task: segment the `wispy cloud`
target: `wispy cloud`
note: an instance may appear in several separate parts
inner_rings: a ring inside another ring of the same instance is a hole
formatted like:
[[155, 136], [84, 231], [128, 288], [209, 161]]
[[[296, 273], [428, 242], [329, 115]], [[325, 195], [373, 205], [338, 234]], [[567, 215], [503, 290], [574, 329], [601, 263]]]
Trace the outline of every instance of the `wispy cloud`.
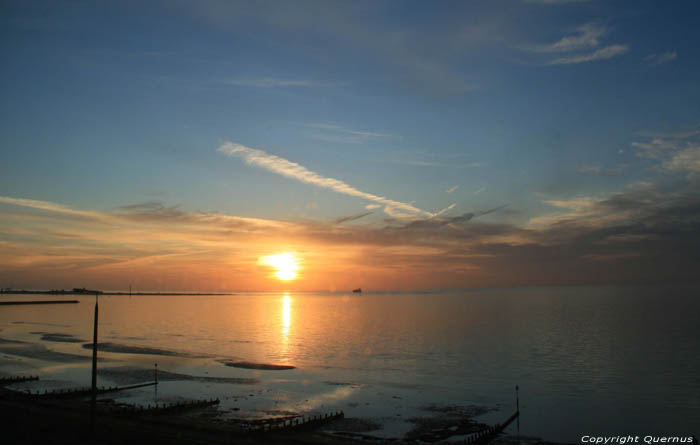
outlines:
[[520, 48], [531, 53], [552, 54], [559, 53], [561, 56], [544, 63], [547, 65], [560, 65], [577, 64], [594, 61], [610, 59], [626, 53], [629, 49], [628, 45], [624, 44], [613, 44], [601, 47], [603, 38], [609, 33], [609, 29], [599, 24], [589, 23], [577, 27], [573, 33], [565, 36], [554, 42], [545, 44], [537, 44], [524, 46]]
[[592, 0], [523, 0], [524, 3], [539, 4], [562, 4], [581, 3], [588, 2]]
[[635, 142], [631, 144], [637, 151], [637, 156], [655, 161], [657, 170], [676, 173], [681, 172], [687, 173], [687, 179], [694, 181], [700, 180], [700, 130], [693, 129], [667, 133], [649, 133], [649, 141]]
[[448, 211], [452, 209], [456, 206], [456, 203], [453, 203], [448, 206], [447, 207], [440, 210], [434, 214], [434, 217], [438, 217]]
[[288, 87], [327, 87], [344, 86], [348, 83], [328, 82], [311, 80], [293, 79], [283, 79], [268, 77], [264, 77], [260, 78], [249, 78], [231, 79], [223, 80], [222, 83], [224, 84], [242, 87], [258, 87], [265, 88]]
[[602, 26], [594, 24], [587, 24], [578, 27], [573, 35], [565, 36], [556, 42], [549, 44], [534, 45], [528, 48], [536, 52], [567, 52], [595, 48], [600, 44], [600, 38], [608, 32], [606, 28]]
[[303, 125], [312, 129], [313, 128], [327, 130], [350, 134], [359, 136], [370, 137], [390, 137], [390, 134], [349, 129], [338, 125], [333, 124], [321, 123], [307, 123]]
[[641, 157], [656, 159], [661, 157], [668, 153], [668, 152], [676, 150], [677, 146], [677, 142], [675, 141], [663, 138], [653, 138], [652, 140], [645, 142], [632, 142], [631, 145], [637, 149], [637, 155]]
[[406, 160], [395, 160], [391, 162], [401, 164], [410, 165], [420, 167], [440, 167], [463, 168], [475, 168], [484, 167], [486, 164], [480, 162], [466, 163], [454, 163], [434, 161], [407, 160]]
[[677, 54], [674, 50], [673, 52], [666, 52], [662, 54], [651, 54], [647, 56], [644, 60], [653, 66], [660, 65], [674, 60], [677, 58]]
[[393, 136], [389, 134], [369, 131], [350, 129], [339, 125], [326, 123], [304, 123], [303, 126], [314, 130], [314, 132], [307, 134], [307, 137], [332, 142], [362, 143], [368, 140], [382, 138], [388, 138]]
[[488, 164], [481, 162], [467, 162], [469, 155], [462, 153], [456, 153], [448, 154], [436, 149], [424, 149], [422, 150], [409, 150], [392, 152], [385, 162], [388, 162], [419, 167], [464, 168], [477, 168], [484, 167]]
[[547, 228], [565, 225], [594, 228], [599, 229], [613, 226], [628, 221], [642, 219], [647, 212], [658, 211], [658, 205], [669, 195], [662, 194], [654, 184], [648, 181], [639, 181], [628, 185], [622, 190], [611, 194], [595, 196], [579, 196], [571, 198], [545, 200], [547, 204], [558, 209], [556, 212], [539, 216], [531, 219], [528, 227], [535, 228], [540, 227]]
[[[274, 7], [264, 3], [214, 2], [193, 2], [186, 5], [194, 17], [202, 18], [219, 26], [226, 26], [235, 31], [243, 29], [256, 33], [261, 32], [284, 39], [298, 40], [300, 35], [311, 35], [323, 40], [339, 43], [344, 52], [364, 54], [364, 64], [369, 63], [381, 76], [377, 77], [383, 87], [408, 91], [414, 94], [426, 94], [431, 97], [450, 97], [456, 94], [463, 94], [476, 88], [475, 81], [463, 71], [462, 65], [467, 59], [467, 54], [485, 43], [500, 39], [502, 25], [500, 19], [490, 19], [487, 24], [478, 23], [472, 18], [441, 27], [423, 26], [418, 23], [411, 27], [374, 20], [373, 14], [383, 9], [378, 5], [364, 5], [355, 1], [344, 4], [310, 2], [306, 8], [287, 2], [276, 2]], [[313, 8], [313, 14], [304, 13], [307, 8]], [[466, 4], [458, 8], [471, 8]]]
[[684, 149], [675, 152], [670, 159], [664, 161], [662, 165], [664, 169], [675, 171], [684, 171], [688, 172], [690, 178], [700, 178], [700, 145], [691, 145]]
[[357, 220], [365, 217], [372, 214], [372, 212], [364, 212], [364, 213], [338, 218], [335, 221], [336, 224], [341, 224], [345, 222], [348, 222]]
[[76, 210], [66, 206], [46, 201], [35, 200], [0, 196], [0, 203], [3, 203], [17, 206], [30, 208], [57, 213], [71, 216], [101, 220], [105, 220], [105, 216], [101, 213], [92, 211]]
[[651, 138], [666, 139], [686, 139], [691, 138], [696, 136], [700, 136], [700, 128], [699, 130], [697, 125], [688, 129], [676, 131], [668, 131], [664, 132], [654, 131], [644, 131], [639, 133], [640, 136]]
[[600, 60], [610, 59], [623, 54], [627, 52], [629, 48], [627, 45], [615, 44], [597, 50], [591, 53], [563, 57], [555, 59], [547, 63], [549, 65], [557, 65], [576, 64]]
[[599, 176], [612, 176], [620, 173], [624, 169], [624, 165], [616, 168], [606, 168], [599, 166], [583, 166], [576, 170], [580, 173], [587, 174]]
[[249, 164], [298, 181], [329, 189], [339, 193], [364, 199], [383, 205], [387, 214], [396, 217], [410, 217], [425, 216], [430, 217], [435, 214], [418, 208], [408, 203], [393, 200], [377, 195], [361, 191], [340, 180], [323, 176], [310, 170], [299, 164], [278, 156], [270, 154], [262, 150], [252, 148], [230, 142], [226, 142], [217, 149], [221, 153], [242, 158]]
[[243, 228], [247, 231], [255, 231], [259, 229], [281, 228], [280, 223], [273, 220], [223, 215], [210, 213], [180, 211], [177, 206], [165, 206], [160, 202], [152, 201], [120, 207], [111, 212], [103, 212], [92, 210], [79, 210], [64, 205], [46, 201], [35, 200], [0, 196], [0, 204], [7, 204], [20, 207], [36, 209], [63, 216], [79, 217], [76, 219], [96, 221], [104, 225], [117, 225], [132, 222], [145, 222], [149, 223], [172, 222], [178, 221], [184, 224], [191, 224], [216, 223], [226, 227], [231, 230]]

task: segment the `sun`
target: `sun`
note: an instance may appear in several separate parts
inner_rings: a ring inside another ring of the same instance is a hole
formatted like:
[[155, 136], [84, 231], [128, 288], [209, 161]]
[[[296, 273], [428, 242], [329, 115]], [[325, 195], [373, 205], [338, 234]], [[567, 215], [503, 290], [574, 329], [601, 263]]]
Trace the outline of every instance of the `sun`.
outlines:
[[299, 261], [295, 254], [290, 252], [289, 252], [265, 256], [260, 259], [261, 264], [272, 267], [276, 269], [275, 276], [280, 280], [285, 281], [294, 280], [297, 276], [297, 271], [299, 268]]

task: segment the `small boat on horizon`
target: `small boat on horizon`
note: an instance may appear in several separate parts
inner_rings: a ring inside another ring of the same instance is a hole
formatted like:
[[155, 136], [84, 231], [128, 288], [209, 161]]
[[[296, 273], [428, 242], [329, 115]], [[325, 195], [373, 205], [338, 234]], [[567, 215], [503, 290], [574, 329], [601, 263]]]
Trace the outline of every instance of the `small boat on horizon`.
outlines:
[[354, 293], [362, 293], [362, 292], [361, 288], [358, 288], [351, 291]]

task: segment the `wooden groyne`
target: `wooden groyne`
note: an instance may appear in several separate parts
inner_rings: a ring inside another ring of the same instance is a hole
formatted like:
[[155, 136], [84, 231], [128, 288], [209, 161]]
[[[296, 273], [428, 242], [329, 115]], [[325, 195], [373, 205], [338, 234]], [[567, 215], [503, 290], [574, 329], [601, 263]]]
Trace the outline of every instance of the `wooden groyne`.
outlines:
[[171, 404], [155, 404], [154, 406], [148, 405], [144, 411], [144, 412], [156, 414], [167, 413], [178, 411], [182, 411], [218, 405], [221, 401], [218, 398], [214, 399], [208, 399], [188, 401], [169, 403]]
[[141, 405], [120, 405], [110, 408], [109, 411], [118, 414], [130, 415], [153, 414], [163, 414], [184, 411], [218, 405], [221, 401], [218, 398], [214, 399], [207, 399], [187, 401], [183, 401], [171, 403], [154, 404], [154, 405], [149, 404], [145, 406]]
[[463, 443], [467, 445], [485, 445], [502, 433], [504, 429], [510, 425], [513, 421], [519, 417], [519, 411], [517, 411], [512, 415], [503, 423], [490, 426], [471, 434], [471, 436], [465, 439]]
[[[63, 389], [38, 391], [24, 390], [22, 393], [32, 397], [43, 398], [61, 398], [66, 399], [90, 396], [92, 393], [92, 388], [75, 388], [71, 389]], [[150, 386], [157, 385], [157, 382], [150, 382], [141, 384], [126, 386], [105, 387], [97, 388], [97, 393], [101, 394], [126, 390]]]
[[34, 305], [55, 304], [74, 304], [79, 303], [79, 300], [35, 300], [33, 301], [1, 301], [0, 306], [7, 305]]
[[35, 381], [39, 380], [39, 376], [12, 376], [8, 377], [4, 377], [0, 378], [0, 386], [5, 386], [10, 384], [31, 381]]
[[297, 418], [288, 418], [277, 420], [265, 420], [251, 425], [253, 431], [263, 432], [270, 431], [280, 431], [285, 430], [294, 431], [315, 429], [320, 427], [335, 420], [344, 418], [344, 411], [329, 413], [313, 416]]

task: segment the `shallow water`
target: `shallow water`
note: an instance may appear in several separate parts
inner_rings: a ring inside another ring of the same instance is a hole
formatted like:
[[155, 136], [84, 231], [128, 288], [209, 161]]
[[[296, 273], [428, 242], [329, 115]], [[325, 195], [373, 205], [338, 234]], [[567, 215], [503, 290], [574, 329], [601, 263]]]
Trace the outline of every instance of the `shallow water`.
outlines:
[[[693, 434], [700, 412], [700, 342], [698, 334], [698, 287], [574, 287], [478, 290], [443, 293], [285, 293], [270, 294], [250, 293], [220, 296], [100, 296], [100, 342], [110, 343], [100, 354], [100, 385], [138, 383], [149, 377], [155, 362], [163, 373], [157, 396], [159, 402], [187, 398], [222, 397], [221, 409], [234, 417], [260, 417], [291, 412], [303, 414], [344, 410], [347, 416], [371, 418], [384, 428], [371, 434], [398, 436], [413, 427], [406, 419], [430, 414], [424, 408], [432, 405], [483, 406], [494, 410], [478, 419], [490, 423], [503, 421], [515, 410], [515, 384], [520, 385], [521, 433], [551, 440], [579, 442], [581, 435]], [[79, 297], [80, 305], [8, 306], [0, 308], [0, 339], [27, 343], [0, 342], [0, 372], [7, 374], [41, 374], [42, 381], [17, 386], [43, 389], [89, 385], [90, 351], [74, 339], [91, 339], [94, 297]], [[154, 403], [156, 395], [151, 387], [118, 394], [119, 400], [131, 403]], [[293, 365], [294, 370], [242, 369], [225, 365], [238, 362]], [[1, 295], [3, 300], [34, 299], [38, 296]]]

